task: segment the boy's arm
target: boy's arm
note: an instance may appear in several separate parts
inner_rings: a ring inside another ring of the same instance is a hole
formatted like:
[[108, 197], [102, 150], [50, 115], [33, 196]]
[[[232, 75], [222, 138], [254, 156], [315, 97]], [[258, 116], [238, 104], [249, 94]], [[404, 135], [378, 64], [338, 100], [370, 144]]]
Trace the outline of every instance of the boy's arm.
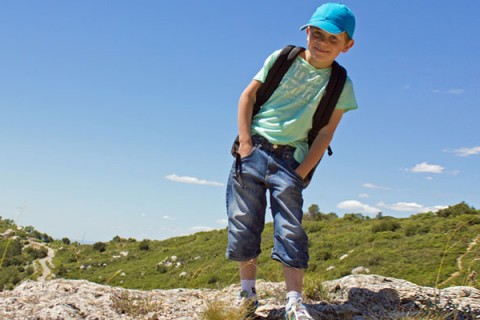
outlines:
[[296, 170], [296, 172], [300, 177], [305, 178], [308, 174], [318, 163], [323, 155], [325, 151], [328, 147], [333, 137], [335, 131], [343, 115], [344, 110], [340, 109], [336, 109], [332, 114], [328, 124], [321, 129], [312, 144], [302, 163], [300, 165]]
[[238, 123], [239, 145], [238, 152], [242, 158], [247, 155], [252, 151], [253, 147], [251, 136], [251, 124], [254, 102], [255, 104], [257, 90], [258, 90], [262, 83], [254, 79], [247, 87], [243, 92], [240, 97], [238, 105]]

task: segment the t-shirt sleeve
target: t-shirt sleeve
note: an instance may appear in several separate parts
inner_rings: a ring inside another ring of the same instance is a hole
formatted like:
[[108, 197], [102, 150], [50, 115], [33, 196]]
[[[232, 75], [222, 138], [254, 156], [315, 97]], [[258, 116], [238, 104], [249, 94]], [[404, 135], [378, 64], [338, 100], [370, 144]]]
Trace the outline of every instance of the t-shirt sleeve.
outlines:
[[278, 51], [273, 52], [265, 61], [263, 66], [257, 74], [255, 75], [253, 79], [259, 81], [263, 83], [264, 82], [266, 78], [268, 73], [275, 61], [278, 57], [281, 50], [276, 50]]
[[345, 112], [359, 108], [355, 97], [353, 86], [353, 83], [349, 77], [348, 76], [343, 89], [336, 106], [336, 109], [343, 109]]

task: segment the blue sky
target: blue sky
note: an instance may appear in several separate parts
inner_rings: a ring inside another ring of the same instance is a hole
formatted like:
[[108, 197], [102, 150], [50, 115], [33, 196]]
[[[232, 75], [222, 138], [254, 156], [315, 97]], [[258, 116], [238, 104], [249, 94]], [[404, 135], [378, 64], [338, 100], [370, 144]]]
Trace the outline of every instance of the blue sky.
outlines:
[[[299, 29], [322, 1], [221, 1], [217, 0], [203, 1], [35, 1], [13, 0], [0, 2], [0, 216], [13, 219], [20, 225], [32, 225], [56, 238], [67, 237], [84, 241], [107, 241], [115, 236], [160, 239], [226, 226], [224, 187], [233, 160], [228, 151], [236, 132], [237, 98], [271, 52], [288, 44], [305, 45], [306, 34]], [[478, 1], [409, 0], [399, 1], [344, 1], [357, 16], [356, 45], [339, 59], [352, 79], [360, 108], [345, 115], [332, 142], [334, 156], [323, 160], [312, 183], [305, 192], [305, 209], [316, 203], [322, 212], [376, 214], [401, 217], [466, 201], [471, 206], [480, 208], [480, 144], [478, 122], [480, 118], [479, 43], [474, 36], [480, 22]]]

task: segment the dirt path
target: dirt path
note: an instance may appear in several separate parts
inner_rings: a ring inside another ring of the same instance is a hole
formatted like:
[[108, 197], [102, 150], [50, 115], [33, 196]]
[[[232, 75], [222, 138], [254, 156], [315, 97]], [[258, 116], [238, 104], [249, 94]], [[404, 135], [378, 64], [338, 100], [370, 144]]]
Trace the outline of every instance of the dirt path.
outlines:
[[45, 246], [47, 248], [48, 252], [47, 256], [46, 257], [39, 260], [40, 264], [42, 268], [42, 274], [38, 279], [39, 281], [43, 281], [47, 279], [52, 273], [50, 267], [49, 269], [49, 265], [53, 265], [52, 261], [55, 255], [55, 253], [53, 249]]
[[[47, 249], [47, 255], [46, 257], [39, 260], [38, 261], [42, 269], [42, 273], [38, 278], [39, 281], [43, 281], [47, 279], [52, 273], [51, 269], [50, 269], [49, 265], [53, 265], [52, 261], [55, 255], [55, 251], [51, 248], [42, 243], [36, 242], [31, 242], [30, 246], [37, 247], [43, 247]], [[35, 270], [37, 273], [37, 266], [35, 266]]]
[[477, 236], [477, 237], [470, 242], [465, 253], [464, 253], [457, 258], [457, 261], [458, 271], [454, 272], [449, 278], [439, 285], [443, 285], [449, 282], [459, 276], [463, 270], [463, 257], [472, 251], [472, 250], [476, 245], [480, 244], [480, 235]]

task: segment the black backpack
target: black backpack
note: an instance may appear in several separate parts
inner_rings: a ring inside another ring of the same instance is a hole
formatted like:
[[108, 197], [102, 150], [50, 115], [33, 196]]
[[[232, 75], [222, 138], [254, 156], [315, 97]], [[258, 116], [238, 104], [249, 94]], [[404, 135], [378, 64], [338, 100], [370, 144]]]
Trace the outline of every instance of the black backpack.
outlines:
[[[334, 110], [344, 86], [347, 77], [347, 73], [345, 69], [335, 61], [332, 63], [332, 72], [324, 95], [321, 99], [314, 115], [313, 120], [312, 127], [308, 135], [308, 145], [310, 147], [322, 127], [327, 125]], [[280, 83], [283, 77], [293, 63], [296, 58], [301, 52], [305, 51], [306, 48], [290, 45], [283, 48], [269, 71], [265, 80], [258, 90], [256, 96], [256, 101], [253, 108], [252, 118], [258, 113], [262, 105], [269, 99]], [[238, 135], [231, 149], [232, 155], [236, 156], [239, 145]], [[328, 148], [328, 154], [330, 157], [333, 153], [330, 146]], [[312, 171], [310, 175], [313, 175], [313, 169]]]

